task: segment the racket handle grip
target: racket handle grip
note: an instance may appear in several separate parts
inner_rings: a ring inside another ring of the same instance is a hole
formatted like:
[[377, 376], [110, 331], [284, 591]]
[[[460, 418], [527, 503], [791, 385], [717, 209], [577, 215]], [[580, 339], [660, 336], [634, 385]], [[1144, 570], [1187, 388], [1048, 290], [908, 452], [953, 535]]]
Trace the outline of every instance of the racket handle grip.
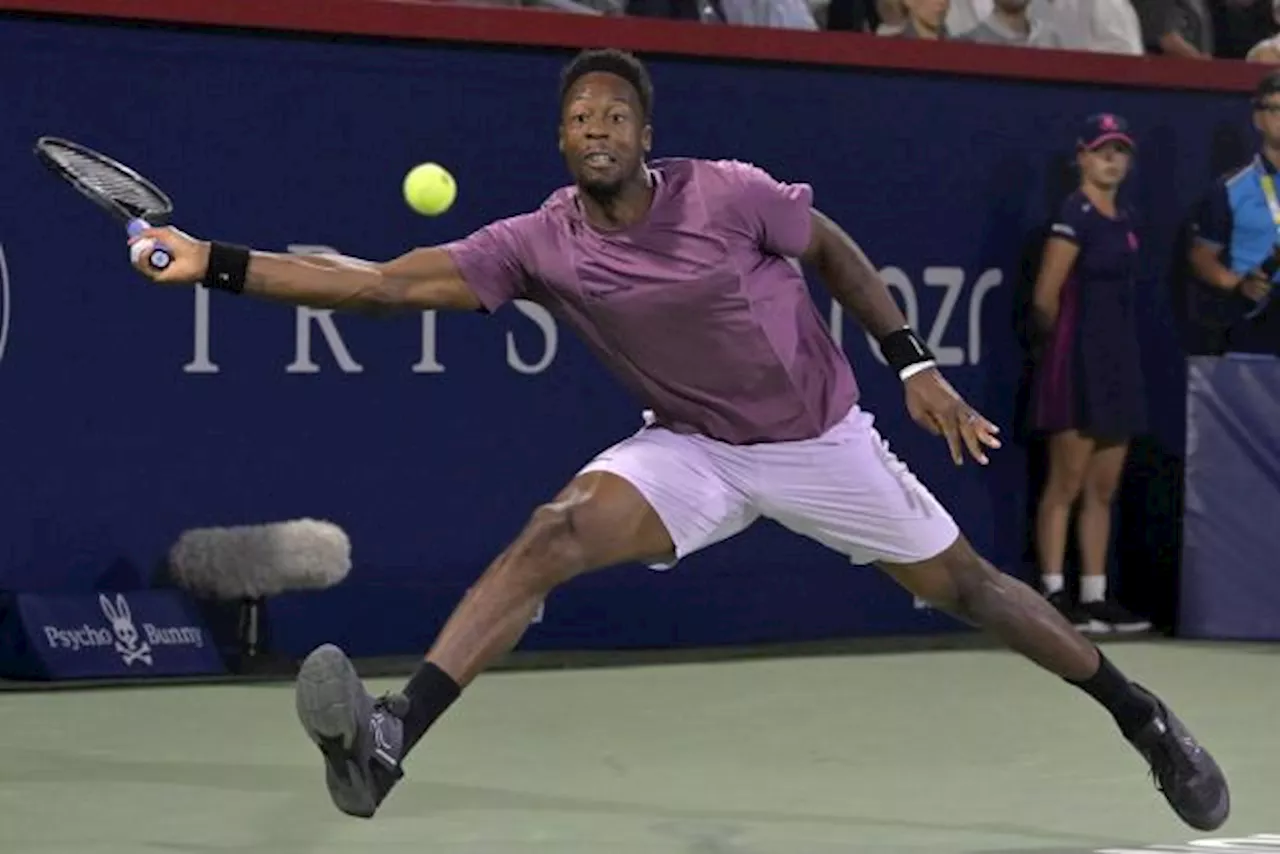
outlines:
[[[168, 267], [172, 260], [172, 256], [168, 249], [160, 243], [156, 243], [150, 251], [148, 258], [149, 265], [156, 270], [162, 270]], [[146, 220], [139, 218], [135, 218], [128, 223], [127, 229], [130, 237], [135, 237], [152, 226]]]

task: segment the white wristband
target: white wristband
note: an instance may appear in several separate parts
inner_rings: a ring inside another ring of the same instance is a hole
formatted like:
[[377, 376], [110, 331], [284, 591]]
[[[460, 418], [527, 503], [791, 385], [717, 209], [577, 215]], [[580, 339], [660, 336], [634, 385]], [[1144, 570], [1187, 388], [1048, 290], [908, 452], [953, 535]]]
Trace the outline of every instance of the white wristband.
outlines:
[[905, 381], [911, 377], [926, 370], [936, 367], [936, 362], [931, 360], [916, 363], [905, 368], [899, 372], [900, 381]]

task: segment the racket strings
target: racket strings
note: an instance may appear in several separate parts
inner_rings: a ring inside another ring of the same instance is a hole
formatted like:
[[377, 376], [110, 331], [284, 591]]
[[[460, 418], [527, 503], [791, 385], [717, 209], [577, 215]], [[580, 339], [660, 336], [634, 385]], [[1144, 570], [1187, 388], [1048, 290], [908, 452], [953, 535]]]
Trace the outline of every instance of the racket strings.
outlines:
[[165, 209], [168, 201], [150, 190], [136, 179], [94, 159], [74, 151], [60, 150], [50, 153], [58, 163], [76, 179], [94, 192], [104, 196], [121, 205], [130, 208], [136, 216]]

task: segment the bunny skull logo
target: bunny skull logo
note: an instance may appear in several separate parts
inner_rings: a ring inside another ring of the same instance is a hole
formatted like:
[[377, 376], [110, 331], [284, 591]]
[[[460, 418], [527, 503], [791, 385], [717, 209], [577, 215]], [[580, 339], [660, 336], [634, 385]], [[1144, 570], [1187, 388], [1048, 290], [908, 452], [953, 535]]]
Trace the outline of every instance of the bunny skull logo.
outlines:
[[140, 635], [133, 621], [128, 603], [123, 594], [117, 594], [114, 604], [105, 594], [99, 594], [99, 600], [103, 613], [111, 623], [112, 631], [116, 638], [115, 649], [121, 656], [127, 666], [139, 661], [149, 666], [153, 664], [150, 644], [144, 642], [140, 643]]

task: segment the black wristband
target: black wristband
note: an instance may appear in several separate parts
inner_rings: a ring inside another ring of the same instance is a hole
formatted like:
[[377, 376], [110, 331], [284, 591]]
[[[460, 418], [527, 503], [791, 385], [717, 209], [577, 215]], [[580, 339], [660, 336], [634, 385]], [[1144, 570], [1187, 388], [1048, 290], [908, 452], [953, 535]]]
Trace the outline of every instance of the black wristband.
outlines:
[[212, 241], [206, 272], [203, 283], [206, 288], [226, 291], [237, 294], [242, 293], [244, 289], [250, 255], [250, 250], [246, 247]]
[[889, 334], [879, 341], [880, 350], [887, 363], [903, 380], [915, 372], [912, 368], [936, 365], [934, 354], [910, 327], [904, 327]]

